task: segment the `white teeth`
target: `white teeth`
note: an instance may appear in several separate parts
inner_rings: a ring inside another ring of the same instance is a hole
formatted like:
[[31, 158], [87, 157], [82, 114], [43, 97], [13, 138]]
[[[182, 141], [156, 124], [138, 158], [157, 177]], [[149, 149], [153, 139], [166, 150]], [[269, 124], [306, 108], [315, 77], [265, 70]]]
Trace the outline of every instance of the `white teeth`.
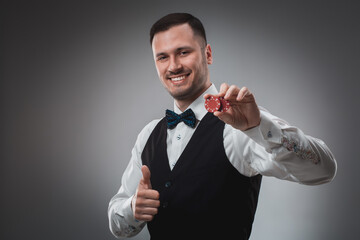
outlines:
[[185, 76], [179, 76], [181, 77], [171, 78], [172, 81], [179, 81], [185, 79]]

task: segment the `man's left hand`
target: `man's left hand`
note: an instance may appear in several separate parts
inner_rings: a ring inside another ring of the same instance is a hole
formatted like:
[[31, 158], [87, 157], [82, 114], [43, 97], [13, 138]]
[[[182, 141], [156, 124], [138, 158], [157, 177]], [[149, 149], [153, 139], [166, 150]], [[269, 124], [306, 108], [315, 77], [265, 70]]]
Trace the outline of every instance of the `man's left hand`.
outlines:
[[[229, 101], [231, 107], [225, 112], [221, 112], [217, 111], [213, 114], [219, 118], [219, 119], [237, 129], [244, 131], [257, 126], [260, 124], [260, 112], [258, 107], [255, 101], [254, 95], [250, 92], [248, 88], [244, 87], [240, 88], [234, 85], [230, 86], [224, 82], [220, 88], [220, 92], [214, 97], [224, 97], [224, 99]], [[212, 95], [206, 94], [204, 97], [206, 99]]]

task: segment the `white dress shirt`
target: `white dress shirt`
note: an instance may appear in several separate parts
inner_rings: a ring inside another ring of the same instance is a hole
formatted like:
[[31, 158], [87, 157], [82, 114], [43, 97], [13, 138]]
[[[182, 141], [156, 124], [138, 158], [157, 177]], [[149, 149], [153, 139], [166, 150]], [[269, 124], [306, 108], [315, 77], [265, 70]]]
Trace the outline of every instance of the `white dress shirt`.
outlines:
[[[232, 165], [242, 174], [246, 176], [253, 176], [259, 174], [266, 176], [273, 176], [277, 178], [308, 185], [322, 184], [332, 180], [336, 173], [336, 162], [332, 154], [323, 141], [304, 134], [300, 129], [290, 125], [285, 121], [272, 115], [264, 109], [260, 107], [261, 120], [260, 125], [246, 131], [240, 131], [225, 123], [223, 135], [225, 152]], [[108, 211], [110, 228], [113, 234], [118, 237], [128, 237], [136, 235], [145, 226], [145, 222], [135, 220], [131, 207], [131, 200], [136, 191], [139, 182], [142, 177], [141, 168], [142, 164], [141, 155], [150, 134], [161, 119], [157, 119], [147, 124], [139, 134], [132, 152], [131, 158], [122, 178], [122, 184], [117, 194], [111, 199]], [[195, 131], [196, 127], [194, 129], [181, 122], [175, 128], [167, 130], [167, 151], [170, 169], [172, 169]], [[203, 95], [208, 93], [214, 95], [218, 93], [216, 86], [212, 85], [189, 106], [195, 114], [197, 120], [201, 121], [207, 112], [205, 108]], [[183, 112], [174, 104], [174, 110], [178, 115]]]

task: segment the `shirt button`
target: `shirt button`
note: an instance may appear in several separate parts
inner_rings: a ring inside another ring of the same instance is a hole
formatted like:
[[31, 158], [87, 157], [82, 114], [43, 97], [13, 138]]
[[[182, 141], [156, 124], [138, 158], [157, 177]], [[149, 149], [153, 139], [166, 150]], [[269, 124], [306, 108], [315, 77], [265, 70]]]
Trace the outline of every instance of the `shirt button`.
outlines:
[[181, 135], [180, 134], [177, 136], [177, 140], [180, 140], [181, 139]]
[[270, 138], [272, 137], [272, 132], [270, 131], [267, 133], [267, 137]]
[[162, 205], [163, 208], [167, 208], [169, 204], [167, 203], [169, 202], [164, 202]]
[[167, 181], [165, 184], [166, 189], [167, 188], [171, 187], [172, 184], [171, 181]]

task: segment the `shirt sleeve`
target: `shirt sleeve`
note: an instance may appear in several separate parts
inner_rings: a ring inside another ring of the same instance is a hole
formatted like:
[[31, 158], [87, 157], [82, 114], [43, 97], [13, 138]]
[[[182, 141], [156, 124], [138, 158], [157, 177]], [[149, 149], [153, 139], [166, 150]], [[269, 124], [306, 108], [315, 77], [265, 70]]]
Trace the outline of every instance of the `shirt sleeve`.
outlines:
[[131, 158], [123, 174], [121, 182], [121, 187], [117, 193], [110, 201], [108, 209], [109, 227], [114, 236], [118, 238], [129, 237], [134, 236], [140, 232], [146, 224], [146, 222], [135, 220], [131, 206], [132, 197], [134, 196], [139, 182], [142, 177], [141, 168], [142, 164], [141, 155], [148, 138], [159, 120], [154, 120], [144, 127], [138, 136], [135, 144], [132, 150]]
[[299, 128], [289, 125], [286, 121], [274, 116], [261, 107], [260, 111], [261, 117], [261, 125], [243, 132], [232, 128], [232, 140], [235, 150], [229, 152], [233, 155], [236, 155], [238, 162], [239, 158], [243, 160], [243, 164], [237, 164], [242, 173], [248, 176], [252, 176], [260, 173], [265, 176], [272, 176], [281, 179], [297, 182], [302, 184], [311, 185], [323, 184], [332, 180], [336, 173], [337, 168], [335, 158], [325, 143], [321, 140], [304, 134]]

